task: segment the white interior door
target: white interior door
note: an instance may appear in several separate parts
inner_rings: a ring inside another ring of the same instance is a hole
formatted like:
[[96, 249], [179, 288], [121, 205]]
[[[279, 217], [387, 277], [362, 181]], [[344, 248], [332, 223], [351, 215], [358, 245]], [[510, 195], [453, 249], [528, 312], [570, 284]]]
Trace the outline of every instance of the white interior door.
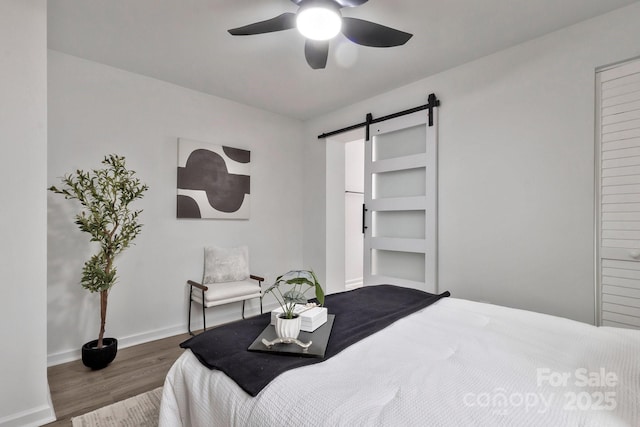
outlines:
[[640, 59], [597, 72], [597, 92], [598, 108], [596, 117], [598, 128], [598, 141], [596, 174], [598, 178], [597, 223], [597, 276], [596, 311], [598, 323], [602, 325], [640, 329]]
[[437, 292], [437, 108], [433, 108], [433, 126], [428, 126], [428, 111], [421, 111], [382, 122], [370, 126], [370, 139], [365, 142], [365, 183], [364, 196], [366, 209], [364, 213], [364, 285], [391, 284], [414, 288], [433, 293]]

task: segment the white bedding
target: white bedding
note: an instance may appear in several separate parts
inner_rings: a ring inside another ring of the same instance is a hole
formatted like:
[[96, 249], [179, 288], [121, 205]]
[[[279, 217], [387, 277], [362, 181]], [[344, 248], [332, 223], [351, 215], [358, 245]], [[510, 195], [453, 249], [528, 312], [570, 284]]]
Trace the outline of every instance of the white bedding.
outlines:
[[189, 426], [512, 426], [640, 426], [640, 331], [594, 326], [542, 314], [445, 297], [432, 305], [403, 319], [352, 346], [325, 362], [289, 371], [276, 378], [255, 397], [250, 397], [223, 373], [204, 367], [188, 349], [176, 362], [166, 377], [160, 411], [160, 427]]

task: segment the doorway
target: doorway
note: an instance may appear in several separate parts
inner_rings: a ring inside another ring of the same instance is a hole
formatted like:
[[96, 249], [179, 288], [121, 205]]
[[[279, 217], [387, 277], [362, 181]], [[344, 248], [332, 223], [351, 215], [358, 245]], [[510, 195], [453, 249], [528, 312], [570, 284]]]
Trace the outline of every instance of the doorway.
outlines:
[[364, 235], [362, 227], [363, 223], [364, 187], [364, 139], [359, 139], [354, 141], [348, 142], [344, 145], [345, 163], [344, 199], [345, 207], [345, 289], [349, 290], [363, 286], [363, 269]]

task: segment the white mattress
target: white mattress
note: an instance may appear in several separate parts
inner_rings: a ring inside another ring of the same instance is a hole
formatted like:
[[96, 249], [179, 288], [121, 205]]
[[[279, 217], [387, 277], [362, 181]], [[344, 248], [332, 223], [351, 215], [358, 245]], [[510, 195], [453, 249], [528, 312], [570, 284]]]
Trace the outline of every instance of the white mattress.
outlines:
[[[352, 346], [325, 362], [289, 371], [279, 376], [255, 397], [250, 397], [222, 372], [207, 369], [187, 350], [174, 364], [166, 378], [160, 412], [160, 427], [189, 426], [582, 426], [640, 426], [640, 331], [594, 326], [542, 314], [445, 297], [436, 303], [401, 320]], [[586, 376], [592, 383], [584, 384]]]

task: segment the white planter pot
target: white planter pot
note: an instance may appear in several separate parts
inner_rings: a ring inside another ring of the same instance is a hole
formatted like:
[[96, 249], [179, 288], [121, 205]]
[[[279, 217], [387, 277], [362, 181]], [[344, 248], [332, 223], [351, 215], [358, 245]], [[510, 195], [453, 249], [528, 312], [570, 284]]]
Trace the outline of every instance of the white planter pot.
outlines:
[[280, 317], [276, 317], [275, 329], [276, 333], [279, 338], [286, 339], [297, 339], [300, 331], [301, 325], [301, 320], [302, 320], [300, 316], [297, 316], [292, 319], [288, 319]]

